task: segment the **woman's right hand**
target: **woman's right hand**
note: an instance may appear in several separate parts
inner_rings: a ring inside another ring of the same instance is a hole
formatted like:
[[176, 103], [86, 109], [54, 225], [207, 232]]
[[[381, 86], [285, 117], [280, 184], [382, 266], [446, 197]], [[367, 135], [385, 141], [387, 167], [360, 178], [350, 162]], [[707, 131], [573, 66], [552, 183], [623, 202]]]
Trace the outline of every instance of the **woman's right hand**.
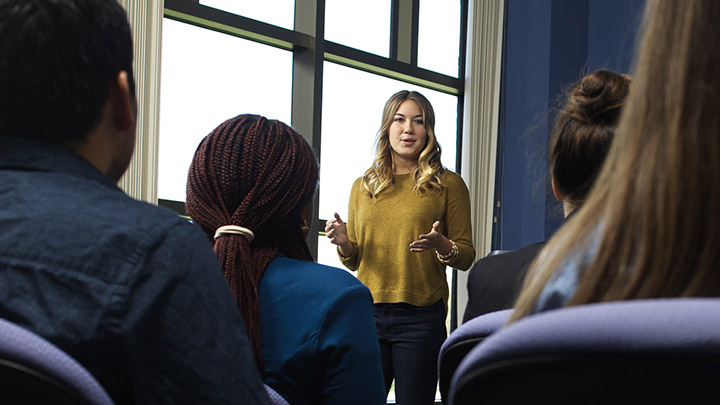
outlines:
[[353, 247], [349, 240], [347, 233], [347, 227], [340, 217], [338, 213], [334, 213], [334, 219], [326, 221], [325, 231], [327, 236], [333, 244], [337, 245], [341, 255], [348, 258], [353, 252]]

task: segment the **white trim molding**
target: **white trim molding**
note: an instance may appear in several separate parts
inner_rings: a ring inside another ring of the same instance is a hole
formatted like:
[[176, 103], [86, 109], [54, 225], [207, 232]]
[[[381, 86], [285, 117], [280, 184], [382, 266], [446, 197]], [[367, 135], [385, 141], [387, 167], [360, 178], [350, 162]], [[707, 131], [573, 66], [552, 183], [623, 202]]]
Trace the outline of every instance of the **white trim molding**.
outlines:
[[117, 0], [126, 10], [132, 31], [134, 46], [134, 62], [133, 67], [136, 86], [137, 110], [137, 133], [135, 151], [129, 167], [119, 182], [119, 186], [129, 195], [134, 198], [157, 204], [158, 141], [160, 84], [161, 39], [164, 3], [162, 0]]
[[[485, 256], [491, 248], [494, 204], [497, 140], [499, 121], [505, 0], [469, 0], [469, 6], [466, 60], [465, 95], [464, 105], [462, 163], [461, 171], [469, 188], [471, 204], [472, 221], [474, 225], [473, 236], [477, 259]], [[457, 272], [458, 319], [462, 319], [467, 300], [467, 272]]]

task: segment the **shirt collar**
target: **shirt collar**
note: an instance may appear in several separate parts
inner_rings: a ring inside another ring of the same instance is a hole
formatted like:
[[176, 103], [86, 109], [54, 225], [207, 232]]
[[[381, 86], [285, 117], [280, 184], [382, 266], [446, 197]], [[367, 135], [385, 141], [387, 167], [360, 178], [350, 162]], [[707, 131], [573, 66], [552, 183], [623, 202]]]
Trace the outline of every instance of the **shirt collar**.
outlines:
[[0, 170], [7, 170], [42, 171], [63, 173], [90, 180], [95, 181], [107, 187], [121, 191], [117, 185], [108, 177], [101, 172], [85, 159], [70, 149], [62, 145], [40, 140], [0, 136]]

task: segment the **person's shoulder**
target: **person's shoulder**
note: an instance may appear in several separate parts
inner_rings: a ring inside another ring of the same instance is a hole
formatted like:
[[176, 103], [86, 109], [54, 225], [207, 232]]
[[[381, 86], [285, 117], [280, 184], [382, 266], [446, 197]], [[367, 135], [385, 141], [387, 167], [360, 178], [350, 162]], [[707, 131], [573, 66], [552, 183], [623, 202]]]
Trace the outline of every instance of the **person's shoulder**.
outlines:
[[289, 277], [297, 279], [297, 282], [311, 283], [317, 288], [326, 288], [330, 291], [354, 287], [364, 287], [364, 285], [355, 277], [347, 271], [339, 268], [326, 265], [311, 261], [301, 260], [280, 256], [273, 260], [269, 268], [275, 267], [283, 269], [283, 278]]
[[124, 234], [141, 241], [150, 239], [155, 235], [165, 232], [169, 228], [189, 224], [188, 220], [183, 218], [167, 209], [132, 198], [114, 184], [88, 170], [84, 170], [85, 176], [81, 176], [59, 172], [43, 177], [36, 176], [33, 180], [35, 186], [43, 195], [46, 201], [53, 201], [55, 207], [47, 213], [40, 212], [47, 207], [48, 203], [33, 202], [32, 207], [41, 216], [51, 215], [62, 218], [73, 225], [67, 230], [87, 233], [88, 237], [98, 237], [104, 234], [115, 233]]
[[171, 226], [181, 224], [192, 224], [189, 218], [182, 216], [168, 208], [162, 207], [143, 201], [132, 198], [128, 198], [125, 203], [126, 210], [139, 218], [148, 220], [155, 224], [162, 226]]
[[545, 244], [545, 242], [538, 242], [518, 249], [489, 255], [476, 261], [470, 270], [473, 275], [482, 269], [485, 270], [492, 268], [512, 269], [526, 267], [538, 254]]
[[351, 194], [355, 194], [359, 192], [360, 191], [362, 187], [362, 183], [363, 177], [358, 177], [360, 178], [356, 178], [353, 182], [350, 190]]
[[191, 221], [187, 218], [183, 217], [167, 208], [161, 207], [142, 201], [137, 200], [130, 198], [130, 202], [128, 204], [128, 209], [136, 213], [138, 217], [150, 220], [151, 219], [153, 224], [170, 227], [179, 226], [186, 229], [194, 229], [198, 227], [192, 225]]
[[190, 219], [166, 208], [157, 206], [143, 201], [127, 198], [124, 204], [125, 209], [119, 209], [118, 214], [123, 213], [123, 217], [118, 219], [118, 228], [131, 235], [136, 235], [138, 244], [143, 245], [147, 248], [158, 248], [162, 245], [167, 249], [176, 252], [186, 250], [181, 255], [196, 254], [199, 249], [213, 251], [209, 248], [205, 249], [204, 246], [210, 246], [209, 239], [197, 224], [192, 223]]
[[540, 251], [545, 246], [546, 242], [542, 241], [541, 242], [537, 242], [526, 246], [519, 249], [515, 251], [517, 255], [530, 256], [535, 257]]
[[92, 208], [95, 214], [106, 222], [109, 229], [116, 233], [123, 234], [135, 238], [137, 244], [146, 247], [155, 246], [166, 241], [175, 245], [185, 245], [189, 243], [195, 244], [206, 239], [199, 227], [193, 224], [187, 219], [168, 209], [156, 206], [147, 202], [134, 199], [123, 193], [113, 193]]
[[545, 242], [537, 242], [515, 250], [499, 251], [494, 252], [476, 262], [477, 263], [503, 262], [504, 261], [515, 260], [528, 257], [533, 259], [545, 245]]
[[466, 185], [462, 177], [458, 174], [445, 168], [440, 172], [440, 178], [442, 183], [449, 188], [456, 188], [461, 187], [467, 189]]

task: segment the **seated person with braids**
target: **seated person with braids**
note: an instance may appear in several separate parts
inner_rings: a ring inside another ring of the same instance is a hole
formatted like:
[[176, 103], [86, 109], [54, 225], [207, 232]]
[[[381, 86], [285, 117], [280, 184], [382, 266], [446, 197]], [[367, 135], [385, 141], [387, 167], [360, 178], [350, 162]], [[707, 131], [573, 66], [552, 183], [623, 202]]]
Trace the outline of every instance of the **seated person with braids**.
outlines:
[[374, 327], [372, 295], [366, 287], [346, 271], [314, 263], [307, 242], [307, 221], [312, 218], [312, 201], [318, 182], [318, 165], [312, 149], [302, 136], [283, 123], [255, 115], [240, 115], [221, 124], [201, 142], [192, 161], [188, 175], [186, 209], [193, 221], [201, 226], [212, 242], [238, 306], [245, 319], [257, 363], [266, 383], [292, 404], [385, 404], [385, 391], [382, 376], [379, 347]]
[[[605, 70], [599, 70], [589, 74], [571, 88], [567, 101], [556, 117], [549, 147], [550, 171], [553, 191], [557, 199], [562, 201], [564, 214], [566, 218], [583, 203], [601, 168], [611, 143], [618, 121], [620, 111], [630, 87], [630, 77]], [[546, 243], [540, 242], [512, 252], [486, 257], [476, 262], [470, 270], [467, 286], [469, 299], [464, 316], [463, 322], [486, 313], [512, 307], [522, 286], [523, 280], [530, 264]]]

